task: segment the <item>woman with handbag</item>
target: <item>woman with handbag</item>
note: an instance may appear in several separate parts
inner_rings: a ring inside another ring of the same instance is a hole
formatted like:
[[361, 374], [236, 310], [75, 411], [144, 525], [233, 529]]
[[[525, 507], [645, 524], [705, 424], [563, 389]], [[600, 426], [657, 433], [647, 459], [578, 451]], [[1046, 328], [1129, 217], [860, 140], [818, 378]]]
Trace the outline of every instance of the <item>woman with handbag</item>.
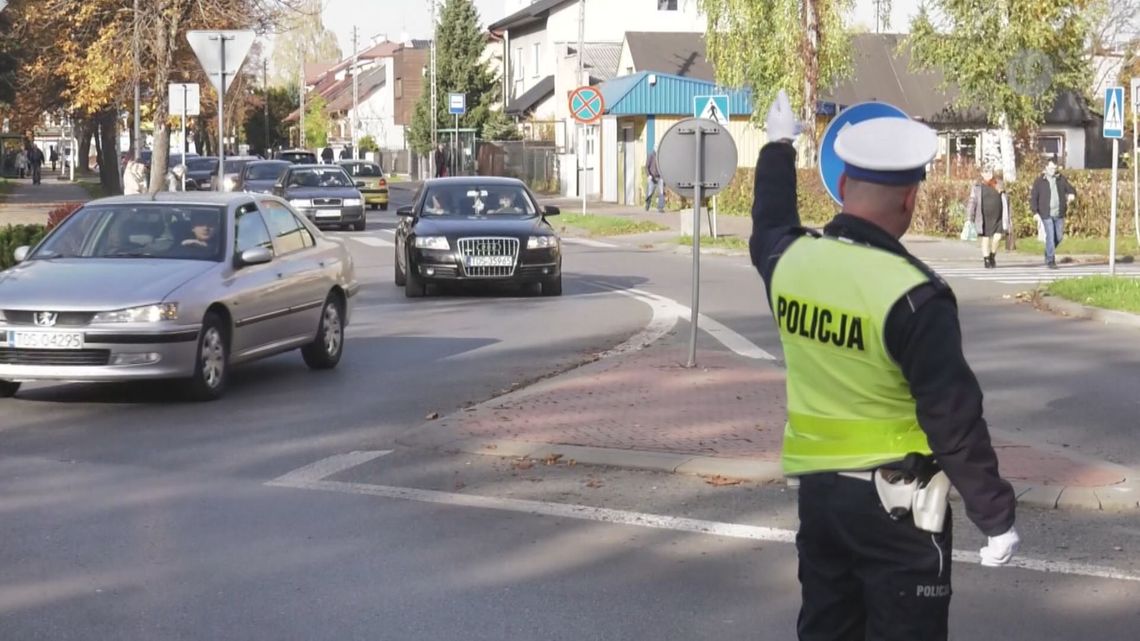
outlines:
[[977, 230], [985, 268], [996, 268], [996, 252], [999, 248], [1002, 232], [1007, 228], [1008, 212], [1007, 200], [995, 187], [998, 182], [994, 177], [994, 171], [988, 167], [981, 170], [981, 180], [972, 187], [967, 207], [967, 220], [971, 221]]

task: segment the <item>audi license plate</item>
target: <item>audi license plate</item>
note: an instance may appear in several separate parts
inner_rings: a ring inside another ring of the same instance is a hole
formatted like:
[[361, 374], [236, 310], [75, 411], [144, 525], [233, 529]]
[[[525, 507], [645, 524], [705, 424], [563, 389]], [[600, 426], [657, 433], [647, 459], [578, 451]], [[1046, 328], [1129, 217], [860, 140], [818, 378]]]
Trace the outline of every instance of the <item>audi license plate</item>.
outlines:
[[43, 349], [66, 350], [79, 350], [84, 348], [84, 335], [79, 333], [36, 332], [31, 331], [8, 331], [7, 336], [8, 346], [20, 349]]
[[335, 218], [339, 219], [341, 216], [341, 210], [317, 210], [315, 213], [315, 217], [318, 219], [326, 219]]
[[509, 256], [471, 256], [467, 258], [467, 267], [511, 267], [514, 263], [513, 257]]

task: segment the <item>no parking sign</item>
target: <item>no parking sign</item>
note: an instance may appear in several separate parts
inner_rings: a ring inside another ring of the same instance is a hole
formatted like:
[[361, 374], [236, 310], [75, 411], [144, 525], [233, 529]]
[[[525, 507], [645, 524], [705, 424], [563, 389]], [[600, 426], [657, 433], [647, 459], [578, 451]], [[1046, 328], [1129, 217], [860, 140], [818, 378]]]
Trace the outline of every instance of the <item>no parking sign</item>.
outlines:
[[873, 118], [892, 117], [909, 119], [908, 115], [899, 108], [887, 103], [879, 102], [866, 102], [853, 105], [842, 111], [826, 128], [820, 142], [819, 167], [822, 181], [829, 194], [837, 204], [842, 204], [839, 193], [839, 180], [845, 168], [845, 162], [837, 156], [834, 148], [837, 137], [844, 128]]

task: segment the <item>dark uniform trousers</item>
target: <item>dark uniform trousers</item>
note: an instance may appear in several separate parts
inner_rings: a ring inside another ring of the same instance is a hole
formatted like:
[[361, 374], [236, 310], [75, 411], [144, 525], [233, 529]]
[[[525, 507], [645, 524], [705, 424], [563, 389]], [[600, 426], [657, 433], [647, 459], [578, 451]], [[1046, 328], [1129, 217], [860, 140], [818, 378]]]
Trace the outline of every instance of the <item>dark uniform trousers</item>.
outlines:
[[917, 529], [909, 515], [895, 522], [882, 507], [873, 483], [829, 473], [800, 476], [799, 501], [800, 528], [796, 538], [803, 605], [798, 620], [799, 641], [937, 641], [947, 639], [951, 583], [952, 532], [949, 513], [941, 535]]

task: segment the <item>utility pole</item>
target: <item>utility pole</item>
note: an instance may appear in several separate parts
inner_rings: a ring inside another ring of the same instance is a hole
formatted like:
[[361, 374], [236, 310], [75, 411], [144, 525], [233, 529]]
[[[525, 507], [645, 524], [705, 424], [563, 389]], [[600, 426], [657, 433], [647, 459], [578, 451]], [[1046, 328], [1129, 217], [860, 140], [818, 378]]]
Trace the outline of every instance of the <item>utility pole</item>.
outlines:
[[136, 161], [141, 160], [142, 143], [141, 138], [141, 81], [140, 77], [141, 71], [139, 28], [139, 0], [133, 0], [133, 38], [134, 80], [134, 105], [133, 124], [134, 146], [133, 154]]
[[430, 116], [432, 145], [429, 154], [429, 165], [431, 173], [430, 177], [435, 177], [437, 170], [435, 166], [435, 151], [437, 147], [437, 129], [438, 111], [437, 102], [438, 98], [437, 89], [437, 51], [436, 47], [438, 35], [438, 26], [436, 14], [436, 0], [429, 0], [431, 11], [432, 35], [430, 49]]
[[359, 76], [358, 59], [358, 27], [354, 25], [353, 30], [353, 57], [352, 68], [353, 90], [353, 103], [350, 126], [350, 130], [352, 151], [352, 159], [358, 158], [357, 147], [358, 136], [357, 127], [357, 118], [359, 98], [359, 85], [358, 80]]
[[304, 70], [304, 58], [302, 57], [299, 73], [299, 122], [298, 149], [306, 149], [305, 116], [305, 104], [306, 80]]
[[271, 139], [269, 125], [269, 88], [267, 80], [267, 72], [268, 60], [262, 59], [263, 75], [263, 97], [265, 102], [264, 107], [265, 141], [265, 157], [269, 158]]
[[[578, 123], [578, 156], [580, 164], [579, 185], [582, 204], [582, 215], [586, 214], [587, 174], [586, 139], [586, 125]], [[577, 54], [578, 70], [577, 86], [584, 86], [589, 83], [584, 74], [584, 50], [585, 28], [585, 0], [579, 0], [579, 15], [578, 48]]]

